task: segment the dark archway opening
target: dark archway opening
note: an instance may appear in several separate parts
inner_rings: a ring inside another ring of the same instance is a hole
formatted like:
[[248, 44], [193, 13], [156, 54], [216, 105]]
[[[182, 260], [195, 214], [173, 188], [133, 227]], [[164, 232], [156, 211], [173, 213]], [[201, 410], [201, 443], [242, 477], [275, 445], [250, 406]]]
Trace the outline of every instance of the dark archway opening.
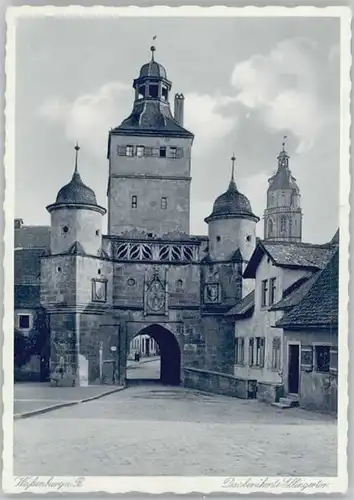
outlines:
[[[147, 335], [152, 338], [156, 342], [160, 356], [160, 375], [157, 381], [165, 385], [180, 385], [181, 381], [181, 354], [179, 345], [177, 340], [173, 333], [160, 325], [154, 324], [143, 329], [136, 335]], [[142, 379], [136, 378], [130, 378], [127, 370], [127, 384], [129, 385], [146, 382], [144, 383], [155, 381], [147, 378]]]

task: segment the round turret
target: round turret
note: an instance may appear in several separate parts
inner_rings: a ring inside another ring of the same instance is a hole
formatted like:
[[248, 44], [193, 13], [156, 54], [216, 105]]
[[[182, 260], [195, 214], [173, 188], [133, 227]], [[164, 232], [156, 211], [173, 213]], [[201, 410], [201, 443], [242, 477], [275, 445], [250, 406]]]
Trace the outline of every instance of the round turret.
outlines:
[[90, 255], [99, 255], [101, 250], [101, 229], [102, 223], [101, 218], [106, 212], [105, 208], [98, 205], [94, 191], [83, 183], [77, 167], [79, 146], [76, 145], [75, 169], [71, 181], [60, 189], [57, 195], [55, 203], [51, 204], [46, 207], [51, 216], [51, 254], [58, 254], [78, 252]]
[[234, 178], [234, 168], [235, 158], [233, 155], [232, 160], [232, 174], [230, 183], [228, 189], [215, 200], [212, 212], [204, 221], [208, 224], [209, 242], [209, 254], [212, 260], [231, 260], [238, 249], [241, 253], [242, 259], [246, 261], [249, 259], [255, 246], [256, 223], [260, 220], [252, 211], [250, 202], [246, 196], [238, 191]]

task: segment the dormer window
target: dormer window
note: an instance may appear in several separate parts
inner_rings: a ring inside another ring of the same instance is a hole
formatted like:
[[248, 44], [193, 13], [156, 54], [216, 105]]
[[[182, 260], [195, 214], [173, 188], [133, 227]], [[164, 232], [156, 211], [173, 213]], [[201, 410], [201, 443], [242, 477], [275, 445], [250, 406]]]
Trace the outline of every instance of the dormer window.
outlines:
[[131, 145], [127, 145], [125, 150], [126, 156], [131, 157], [134, 155], [134, 147]]

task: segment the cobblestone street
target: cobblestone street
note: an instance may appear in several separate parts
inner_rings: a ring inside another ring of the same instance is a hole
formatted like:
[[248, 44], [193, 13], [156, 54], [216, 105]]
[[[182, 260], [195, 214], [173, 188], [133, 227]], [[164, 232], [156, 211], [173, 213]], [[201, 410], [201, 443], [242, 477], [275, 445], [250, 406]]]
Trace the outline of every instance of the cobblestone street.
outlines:
[[215, 475], [233, 476], [254, 475], [270, 476], [275, 475], [336, 476], [336, 421], [328, 416], [316, 414], [297, 408], [284, 411], [253, 400], [243, 400], [203, 394], [192, 390], [154, 385], [139, 385], [105, 397], [101, 399], [55, 411], [15, 422], [14, 473], [18, 475]]

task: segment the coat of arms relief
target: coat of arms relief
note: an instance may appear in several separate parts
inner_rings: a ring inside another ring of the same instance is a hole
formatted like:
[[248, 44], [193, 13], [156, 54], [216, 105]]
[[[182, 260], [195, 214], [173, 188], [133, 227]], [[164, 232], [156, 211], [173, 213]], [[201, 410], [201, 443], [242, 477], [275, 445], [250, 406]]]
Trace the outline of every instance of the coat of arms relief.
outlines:
[[144, 301], [144, 315], [156, 315], [167, 314], [167, 310], [168, 306], [167, 301], [167, 282], [166, 277], [167, 273], [166, 269], [160, 271], [158, 266], [153, 266], [152, 271], [147, 270], [145, 274]]

